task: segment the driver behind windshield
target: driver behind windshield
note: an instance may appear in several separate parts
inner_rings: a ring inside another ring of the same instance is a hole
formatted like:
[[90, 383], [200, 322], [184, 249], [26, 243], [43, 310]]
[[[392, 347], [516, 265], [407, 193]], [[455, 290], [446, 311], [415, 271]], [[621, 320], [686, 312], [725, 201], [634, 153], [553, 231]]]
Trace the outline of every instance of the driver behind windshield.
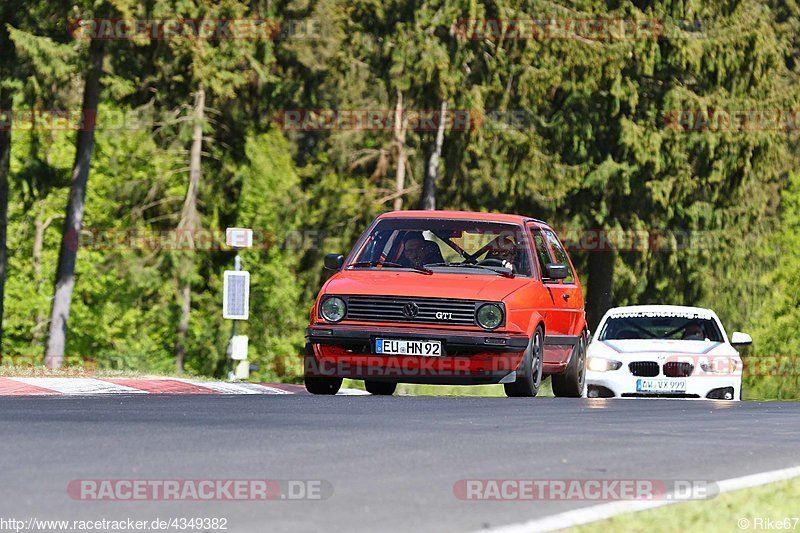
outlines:
[[684, 340], [699, 340], [701, 341], [707, 339], [702, 325], [697, 322], [692, 321], [687, 324], [684, 330], [682, 338]]
[[516, 245], [510, 237], [506, 236], [497, 241], [490, 250], [485, 257], [485, 260], [490, 259], [494, 259], [500, 261], [503, 266], [513, 270], [516, 257], [515, 249]]

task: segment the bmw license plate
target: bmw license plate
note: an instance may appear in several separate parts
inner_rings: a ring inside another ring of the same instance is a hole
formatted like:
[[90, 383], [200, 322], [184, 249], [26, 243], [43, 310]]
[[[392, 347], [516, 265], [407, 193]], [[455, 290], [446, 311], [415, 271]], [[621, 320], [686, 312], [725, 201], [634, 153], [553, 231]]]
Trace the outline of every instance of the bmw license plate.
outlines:
[[375, 343], [375, 353], [379, 354], [398, 355], [435, 356], [442, 356], [442, 345], [441, 341], [430, 341], [376, 338]]
[[686, 380], [682, 379], [640, 379], [637, 380], [636, 387], [637, 392], [670, 393], [682, 393], [686, 391]]

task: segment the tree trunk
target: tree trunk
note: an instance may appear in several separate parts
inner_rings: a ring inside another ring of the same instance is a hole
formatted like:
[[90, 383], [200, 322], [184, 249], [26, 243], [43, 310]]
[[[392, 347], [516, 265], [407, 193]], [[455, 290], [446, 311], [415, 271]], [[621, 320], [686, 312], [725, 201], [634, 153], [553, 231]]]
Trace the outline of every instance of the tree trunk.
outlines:
[[[2, 355], [4, 302], [4, 290], [6, 277], [7, 249], [6, 243], [7, 235], [7, 226], [9, 195], [9, 183], [8, 178], [10, 163], [11, 139], [11, 126], [9, 122], [8, 129], [0, 129], [0, 359]], [[12, 103], [11, 94], [9, 90], [0, 89], [0, 113], [5, 112], [11, 113]]]
[[430, 157], [424, 178], [422, 195], [420, 199], [420, 209], [427, 210], [436, 210], [436, 182], [438, 175], [438, 170], [444, 137], [445, 119], [447, 107], [446, 101], [442, 101], [440, 111], [439, 120], [435, 142], [435, 145]]
[[[189, 182], [178, 228], [179, 234], [178, 242], [186, 242], [193, 243], [194, 230], [199, 227], [199, 219], [197, 207], [199, 186], [201, 178], [201, 159], [205, 96], [204, 87], [201, 85], [195, 95], [193, 126], [193, 137], [190, 155], [189, 176]], [[181, 254], [179, 261], [178, 279], [181, 314], [177, 330], [175, 346], [176, 369], [181, 374], [184, 370], [186, 350], [186, 340], [188, 335], [191, 306], [191, 284], [192, 272], [194, 267], [191, 250], [187, 253]]]
[[405, 180], [407, 153], [406, 148], [406, 138], [407, 124], [404, 117], [403, 100], [402, 92], [397, 90], [397, 101], [395, 114], [394, 131], [394, 141], [396, 152], [397, 161], [396, 180], [396, 195], [393, 206], [394, 210], [398, 210], [402, 209], [403, 198], [402, 197], [405, 186]]
[[588, 256], [588, 288], [586, 301], [587, 313], [587, 320], [590, 328], [593, 332], [600, 320], [612, 304], [612, 288], [614, 268], [616, 253], [612, 251], [589, 251]]
[[57, 267], [55, 289], [47, 345], [45, 351], [45, 364], [50, 368], [59, 368], [63, 361], [66, 340], [67, 324], [70, 310], [78, 245], [85, 205], [85, 196], [94, 142], [94, 132], [101, 86], [102, 65], [105, 51], [104, 41], [92, 39], [89, 49], [89, 69], [86, 76], [83, 99], [83, 126], [77, 135], [75, 163], [73, 168], [68, 205], [67, 206]]
[[[33, 273], [35, 293], [40, 294], [44, 282], [42, 276], [41, 262], [44, 243], [45, 233], [55, 218], [60, 218], [64, 215], [56, 215], [45, 217], [46, 213], [46, 203], [43, 199], [39, 201], [39, 212], [34, 221], [35, 230], [32, 254]], [[43, 310], [37, 308], [34, 319], [35, 323], [32, 333], [32, 345], [40, 345], [42, 338], [42, 333], [46, 324], [46, 315]]]

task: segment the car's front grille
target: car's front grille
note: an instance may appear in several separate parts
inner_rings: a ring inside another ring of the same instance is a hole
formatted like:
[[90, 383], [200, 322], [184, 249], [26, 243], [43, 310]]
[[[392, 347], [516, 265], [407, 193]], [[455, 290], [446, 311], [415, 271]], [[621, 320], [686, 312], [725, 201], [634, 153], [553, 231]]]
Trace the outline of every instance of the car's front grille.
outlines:
[[346, 319], [364, 321], [387, 321], [440, 324], [475, 325], [475, 312], [480, 302], [465, 300], [426, 298], [381, 297], [363, 296], [349, 296], [347, 300], [347, 310]]
[[694, 367], [691, 363], [685, 362], [676, 362], [668, 362], [663, 365], [663, 371], [665, 376], [672, 377], [687, 377], [692, 374]]
[[659, 373], [659, 365], [657, 362], [645, 361], [635, 361], [628, 364], [631, 373], [636, 376], [649, 377], [656, 377]]

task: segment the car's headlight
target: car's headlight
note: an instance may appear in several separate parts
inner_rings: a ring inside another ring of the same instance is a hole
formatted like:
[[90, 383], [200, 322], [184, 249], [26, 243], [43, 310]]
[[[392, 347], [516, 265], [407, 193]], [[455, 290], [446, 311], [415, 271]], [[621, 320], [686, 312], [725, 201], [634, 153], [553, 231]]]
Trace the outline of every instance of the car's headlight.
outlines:
[[727, 358], [716, 358], [718, 359], [711, 360], [705, 363], [701, 363], [700, 366], [703, 371], [707, 373], [724, 374], [730, 374], [736, 372], [738, 365], [737, 359]]
[[338, 297], [333, 296], [325, 299], [321, 304], [320, 311], [322, 318], [329, 322], [338, 322], [343, 319], [346, 313], [346, 305], [343, 299]]
[[613, 360], [597, 357], [591, 357], [587, 359], [587, 369], [591, 371], [599, 372], [603, 372], [617, 370], [623, 365], [620, 361]]
[[491, 330], [497, 328], [503, 321], [503, 311], [501, 307], [495, 304], [488, 303], [481, 306], [478, 310], [476, 317], [478, 325], [485, 329]]

